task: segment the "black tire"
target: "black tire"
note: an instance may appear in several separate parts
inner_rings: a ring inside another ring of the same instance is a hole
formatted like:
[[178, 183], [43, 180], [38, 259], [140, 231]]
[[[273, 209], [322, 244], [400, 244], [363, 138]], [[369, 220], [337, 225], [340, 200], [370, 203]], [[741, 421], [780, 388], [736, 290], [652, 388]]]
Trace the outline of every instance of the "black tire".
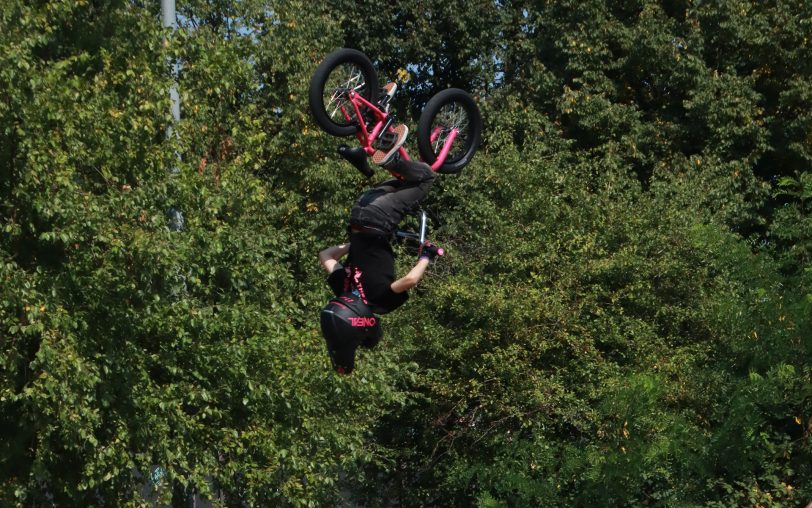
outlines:
[[[482, 132], [482, 119], [478, 108], [471, 95], [462, 89], [451, 88], [440, 92], [431, 98], [422, 112], [418, 123], [417, 134], [418, 148], [423, 161], [431, 165], [436, 161], [445, 138], [452, 128], [457, 128], [459, 133], [444, 163], [436, 170], [440, 173], [458, 173], [470, 162], [479, 146]], [[440, 134], [435, 142], [431, 143], [431, 133], [436, 129], [440, 129]]]
[[352, 117], [348, 122], [339, 108], [343, 104], [350, 105], [349, 101], [343, 97], [350, 86], [356, 89], [364, 98], [373, 103], [377, 103], [379, 88], [376, 72], [370, 59], [363, 53], [353, 49], [343, 48], [330, 53], [316, 69], [311, 79], [309, 87], [309, 103], [311, 111], [318, 125], [329, 134], [336, 136], [349, 136], [356, 133], [358, 122], [351, 106], [348, 111]]

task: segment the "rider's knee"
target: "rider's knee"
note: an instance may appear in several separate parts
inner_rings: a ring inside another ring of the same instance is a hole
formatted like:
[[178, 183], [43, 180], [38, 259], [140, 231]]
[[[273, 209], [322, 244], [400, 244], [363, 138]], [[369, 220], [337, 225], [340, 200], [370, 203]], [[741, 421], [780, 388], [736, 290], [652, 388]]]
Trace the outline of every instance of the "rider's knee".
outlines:
[[424, 173], [423, 181], [428, 182], [433, 182], [436, 178], [436, 174], [431, 168], [431, 167], [424, 163], [424, 165], [426, 169]]

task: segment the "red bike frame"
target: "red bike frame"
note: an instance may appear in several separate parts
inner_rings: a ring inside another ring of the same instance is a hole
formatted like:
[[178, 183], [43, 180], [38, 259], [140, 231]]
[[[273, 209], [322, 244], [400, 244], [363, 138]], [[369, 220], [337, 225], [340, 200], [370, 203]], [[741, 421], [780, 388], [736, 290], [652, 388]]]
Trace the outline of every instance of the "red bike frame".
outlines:
[[[395, 128], [388, 123], [389, 117], [388, 113], [380, 110], [376, 105], [368, 101], [354, 90], [349, 90], [348, 96], [355, 113], [355, 118], [361, 119], [356, 135], [361, 145], [369, 156], [376, 150], [371, 146], [384, 129], [391, 132]], [[435, 171], [443, 165], [454, 141], [459, 132], [457, 128], [453, 128], [449, 134], [436, 160], [430, 167]], [[376, 122], [370, 131], [363, 120], [362, 106], [375, 116]], [[433, 144], [443, 129], [436, 127], [429, 137]], [[343, 104], [340, 109], [348, 122], [352, 122], [352, 118]], [[404, 160], [410, 160], [406, 149], [400, 146], [399, 153]]]

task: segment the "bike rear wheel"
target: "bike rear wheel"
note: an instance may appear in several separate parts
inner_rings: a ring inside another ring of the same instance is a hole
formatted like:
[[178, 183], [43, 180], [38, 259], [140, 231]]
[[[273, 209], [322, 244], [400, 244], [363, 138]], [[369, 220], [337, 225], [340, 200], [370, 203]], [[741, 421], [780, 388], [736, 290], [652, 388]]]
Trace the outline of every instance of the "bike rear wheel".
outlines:
[[458, 173], [470, 162], [479, 146], [482, 129], [482, 122], [479, 110], [471, 95], [460, 89], [452, 88], [440, 92], [432, 97], [425, 106], [418, 123], [417, 138], [419, 151], [423, 160], [430, 165], [436, 161], [452, 132], [456, 129], [457, 134], [443, 163], [436, 171], [440, 173]]
[[309, 103], [311, 111], [318, 125], [329, 134], [336, 136], [349, 136], [356, 133], [358, 124], [364, 119], [358, 119], [348, 94], [352, 89], [373, 104], [377, 102], [378, 90], [377, 74], [371, 61], [364, 53], [353, 49], [341, 48], [328, 55], [317, 68], [311, 79], [309, 87]]

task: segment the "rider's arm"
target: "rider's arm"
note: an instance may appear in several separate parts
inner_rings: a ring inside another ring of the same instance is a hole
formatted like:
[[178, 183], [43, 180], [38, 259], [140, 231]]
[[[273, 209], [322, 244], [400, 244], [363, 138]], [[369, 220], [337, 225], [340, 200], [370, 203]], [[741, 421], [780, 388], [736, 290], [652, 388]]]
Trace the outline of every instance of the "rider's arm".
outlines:
[[319, 254], [319, 259], [321, 264], [328, 273], [332, 273], [336, 268], [341, 266], [338, 260], [349, 252], [350, 243], [346, 243], [340, 245], [329, 247], [323, 250]]
[[393, 282], [390, 287], [394, 293], [402, 293], [407, 291], [417, 285], [417, 284], [422, 278], [430, 262], [429, 258], [423, 257], [418, 260], [418, 261], [414, 267], [403, 277]]

